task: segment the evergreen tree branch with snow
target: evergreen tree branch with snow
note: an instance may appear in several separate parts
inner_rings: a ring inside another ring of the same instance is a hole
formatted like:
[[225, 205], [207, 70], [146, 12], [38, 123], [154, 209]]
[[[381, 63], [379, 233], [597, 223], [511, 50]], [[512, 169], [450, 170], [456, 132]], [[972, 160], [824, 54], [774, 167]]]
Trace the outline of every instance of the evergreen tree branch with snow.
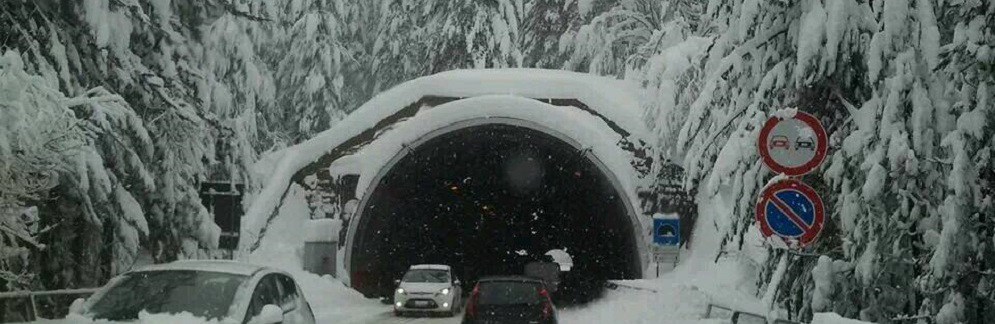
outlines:
[[704, 197], [723, 196], [735, 203], [734, 214], [700, 226], [716, 226], [724, 236], [725, 249], [737, 251], [758, 235], [753, 220], [754, 198], [773, 175], [760, 162], [754, 145], [761, 124], [778, 109], [795, 107], [817, 115], [830, 132], [830, 156], [819, 171], [802, 178], [820, 192], [831, 216], [818, 243], [799, 254], [791, 254], [786, 268], [778, 272], [781, 251], [773, 249], [763, 265], [759, 285], [775, 284], [771, 298], [794, 319], [807, 320], [812, 312], [834, 311], [848, 317], [884, 322], [910, 317], [937, 323], [979, 323], [991, 317], [993, 253], [991, 166], [995, 114], [991, 110], [991, 55], [993, 6], [976, 1], [807, 1], [779, 2], [713, 0], [681, 5], [679, 0], [661, 3], [663, 21], [651, 19], [653, 11], [638, 9], [639, 1], [623, 1], [591, 16], [587, 23], [565, 34], [566, 68], [611, 75], [639, 82], [649, 91], [645, 101], [648, 125], [656, 131], [664, 156], [684, 163], [687, 189], [705, 190]]

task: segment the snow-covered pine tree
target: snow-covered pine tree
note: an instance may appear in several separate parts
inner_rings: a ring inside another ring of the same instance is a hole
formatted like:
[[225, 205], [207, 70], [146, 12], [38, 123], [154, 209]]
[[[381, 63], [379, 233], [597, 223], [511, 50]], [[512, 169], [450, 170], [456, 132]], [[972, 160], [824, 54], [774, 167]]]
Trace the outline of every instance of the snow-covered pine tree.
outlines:
[[[834, 311], [846, 316], [881, 322], [910, 317], [937, 323], [979, 322], [991, 301], [990, 264], [980, 260], [991, 253], [991, 227], [982, 215], [991, 214], [991, 201], [977, 167], [990, 165], [991, 132], [988, 85], [992, 75], [983, 69], [991, 60], [986, 51], [991, 36], [982, 26], [992, 19], [990, 8], [979, 3], [916, 1], [805, 1], [790, 3], [710, 1], [699, 34], [715, 37], [704, 64], [699, 93], [695, 95], [677, 142], [684, 149], [689, 186], [707, 188], [738, 200], [734, 217], [719, 220], [719, 228], [728, 234], [725, 245], [736, 247], [752, 224], [752, 205], [758, 190], [770, 175], [759, 163], [753, 147], [759, 125], [775, 109], [794, 106], [819, 115], [831, 133], [831, 155], [821, 171], [804, 179], [821, 191], [831, 217], [819, 243], [805, 252], [826, 255], [822, 258], [792, 255], [783, 271], [778, 258], [769, 258], [760, 284], [774, 285], [767, 296], [799, 319], [805, 320], [812, 311]], [[935, 183], [945, 182], [949, 190], [937, 190]]]
[[285, 39], [278, 40], [285, 51], [277, 66], [276, 79], [278, 90], [276, 116], [283, 123], [278, 128], [288, 133], [287, 144], [296, 144], [328, 128], [343, 117], [349, 104], [354, 104], [343, 97], [345, 84], [345, 65], [354, 65], [358, 63], [352, 56], [351, 44], [342, 42], [342, 36], [349, 32], [347, 24], [342, 18], [351, 8], [340, 1], [312, 0], [314, 1], [294, 1], [287, 7], [285, 20], [292, 23]]
[[446, 0], [448, 1], [429, 1], [425, 7], [432, 16], [426, 26], [430, 30], [439, 33], [429, 54], [431, 60], [429, 71], [433, 73], [458, 68], [488, 68], [521, 67], [523, 58], [520, 41], [521, 20], [524, 15], [524, 7], [522, 1], [504, 0], [474, 1]]
[[375, 76], [391, 77], [379, 71], [392, 71], [395, 78], [408, 78], [378, 83], [375, 89], [382, 90], [401, 81], [415, 77], [458, 68], [479, 68], [520, 67], [523, 59], [520, 42], [520, 22], [524, 14], [524, 6], [521, 1], [503, 0], [471, 1], [446, 0], [442, 1], [420, 0], [412, 1], [390, 0], [384, 2], [381, 13], [379, 33], [372, 51]]
[[[950, 106], [974, 107], [987, 96], [985, 62], [989, 62], [987, 30], [981, 28], [991, 16], [980, 3], [944, 3], [936, 9], [931, 2], [804, 1], [789, 3], [710, 1], [702, 8], [686, 4], [662, 12], [662, 16], [684, 18], [683, 28], [661, 28], [647, 22], [648, 10], [630, 10], [635, 2], [623, 2], [607, 11], [594, 14], [588, 24], [565, 37], [564, 48], [572, 56], [566, 67], [639, 81], [651, 92], [646, 111], [666, 155], [685, 162], [688, 189], [708, 188], [737, 199], [735, 217], [717, 220], [728, 248], [738, 248], [751, 225], [754, 196], [770, 176], [752, 149], [760, 125], [773, 110], [795, 106], [820, 116], [832, 134], [832, 153], [821, 173], [804, 178], [822, 192], [832, 216], [820, 243], [806, 251], [826, 258], [792, 256], [783, 271], [777, 271], [779, 258], [768, 258], [761, 284], [777, 281], [770, 297], [796, 318], [805, 319], [813, 311], [835, 311], [847, 316], [882, 321], [905, 315], [932, 318], [964, 318], [962, 305], [980, 305], [991, 299], [990, 265], [983, 256], [990, 254], [991, 226], [979, 216], [991, 211], [990, 190], [984, 189], [986, 179], [967, 181], [984, 174], [977, 165], [991, 165], [989, 110], [961, 108], [941, 117], [935, 113], [939, 96]], [[954, 239], [935, 256], [931, 246], [939, 243], [942, 206], [965, 219], [953, 221], [949, 233], [962, 233], [964, 224], [972, 224], [970, 245]], [[943, 271], [948, 281], [936, 281], [933, 273], [948, 266], [950, 254], [967, 261], [968, 267]], [[966, 195], [951, 199], [932, 185], [956, 175], [950, 188]], [[967, 148], [958, 173], [949, 154]], [[670, 36], [652, 47], [643, 35]], [[685, 13], [705, 9], [700, 21]], [[956, 45], [938, 46], [942, 40], [960, 40]], [[926, 282], [947, 284], [923, 289]], [[970, 110], [972, 117], [957, 117]], [[953, 132], [956, 126], [970, 131]]]
[[0, 54], [0, 225], [0, 275], [3, 285], [0, 290], [6, 291], [30, 287], [35, 274], [30, 271], [29, 258], [45, 245], [36, 238], [40, 230], [30, 225], [39, 225], [36, 219], [23, 218], [25, 211], [30, 208], [37, 217], [38, 207], [28, 205], [46, 199], [48, 191], [58, 185], [60, 174], [70, 174], [74, 168], [79, 149], [86, 142], [80, 128], [74, 127], [77, 121], [69, 109], [59, 101], [65, 98], [43, 78], [37, 75], [31, 75], [24, 71], [24, 63], [19, 54], [10, 50]]
[[[73, 43], [80, 35], [69, 34], [63, 20], [50, 18], [46, 13], [59, 12], [52, 3], [3, 3], [5, 25], [12, 26], [12, 33], [4, 47], [21, 52], [8, 52], [23, 62], [23, 74], [39, 76], [51, 90], [34, 94], [55, 102], [77, 120], [69, 125], [54, 125], [81, 134], [80, 143], [69, 161], [71, 168], [54, 170], [61, 171], [55, 192], [61, 193], [54, 198], [76, 200], [81, 207], [80, 215], [103, 231], [99, 236], [102, 243], [92, 247], [91, 253], [106, 256], [106, 261], [117, 260], [102, 265], [67, 269], [71, 277], [73, 270], [108, 275], [116, 269], [127, 269], [137, 252], [140, 240], [148, 234], [145, 216], [133, 195], [155, 188], [152, 177], [145, 164], [151, 158], [152, 146], [149, 135], [140, 118], [123, 98], [101, 87], [86, 89], [84, 84], [104, 74], [93, 61], [106, 60], [106, 56], [86, 57], [88, 48]], [[57, 227], [46, 235], [55, 236], [76, 231], [65, 224], [49, 224]], [[52, 192], [45, 192], [40, 222], [45, 224]], [[109, 35], [103, 35], [99, 40], [110, 46], [112, 42]], [[44, 88], [39, 82], [27, 82], [37, 89]], [[46, 254], [59, 252], [57, 248], [41, 251]], [[71, 94], [73, 98], [66, 98], [63, 92]], [[120, 54], [120, 49], [115, 47], [114, 54]], [[112, 43], [119, 45], [119, 38]]]
[[431, 37], [437, 37], [438, 33], [427, 29], [425, 25], [428, 18], [427, 12], [422, 1], [409, 1], [395, 0], [383, 2], [376, 19], [378, 23], [375, 28], [376, 32], [375, 36], [370, 38], [369, 55], [370, 88], [374, 94], [387, 89], [404, 81], [428, 74], [429, 69], [428, 64], [431, 47]]
[[606, 75], [614, 75], [637, 83], [646, 88], [650, 97], [644, 99], [647, 126], [656, 133], [660, 147], [660, 160], [681, 161], [673, 141], [687, 114], [688, 99], [697, 93], [697, 81], [701, 68], [697, 62], [700, 55], [710, 43], [708, 38], [692, 36], [692, 27], [696, 25], [703, 7], [695, 1], [675, 0], [661, 2], [636, 0], [622, 2], [601, 12], [588, 13], [592, 16], [587, 23], [573, 30], [565, 31], [559, 42], [559, 49], [570, 58], [564, 64], [564, 68]]
[[[995, 113], [992, 88], [995, 84], [995, 33], [991, 26], [995, 25], [995, 3], [979, 1], [943, 2], [916, 1], [915, 6], [920, 25], [920, 52], [932, 77], [912, 89], [911, 98], [915, 120], [911, 146], [925, 145], [925, 152], [916, 151], [916, 156], [923, 156], [939, 169], [937, 181], [929, 184], [929, 191], [919, 192], [919, 197], [933, 196], [921, 210], [936, 209], [918, 224], [928, 251], [928, 267], [920, 273], [922, 297], [920, 313], [931, 315], [937, 324], [980, 323], [995, 317], [995, 246], [995, 208], [991, 173], [995, 166]], [[936, 183], [944, 183], [945, 189], [938, 190]], [[887, 58], [885, 50], [881, 50], [883, 58]], [[890, 8], [880, 8], [882, 14]]]
[[[252, 57], [237, 56], [245, 52], [223, 52], [224, 46], [203, 47], [203, 39], [222, 29], [203, 28], [227, 14], [254, 21], [250, 14], [227, 2], [169, 1], [112, 2], [97, 0], [64, 5], [51, 2], [16, 1], [3, 3], [5, 33], [9, 32], [3, 47], [19, 50], [29, 74], [38, 74], [69, 97], [74, 113], [90, 144], [82, 148], [81, 158], [71, 177], [60, 177], [59, 199], [41, 211], [43, 223], [48, 213], [78, 204], [87, 220], [81, 223], [71, 217], [54, 217], [73, 225], [55, 228], [52, 237], [73, 236], [73, 227], [95, 226], [104, 243], [84, 245], [98, 250], [106, 245], [105, 262], [117, 259], [116, 270], [126, 270], [145, 235], [152, 228], [148, 243], [161, 261], [183, 256], [192, 257], [216, 244], [217, 229], [198, 198], [197, 185], [208, 175], [208, 165], [225, 165], [221, 174], [233, 169], [235, 175], [256, 156], [250, 140], [256, 133], [257, 102], [272, 101], [272, 89], [254, 78], [258, 73], [250, 63], [220, 70], [221, 64], [259, 61]], [[74, 264], [75, 270], [103, 278], [114, 271], [90, 271], [96, 264]], [[93, 253], [54, 247], [48, 251], [77, 259]], [[233, 87], [235, 92], [214, 91], [219, 84]], [[62, 286], [71, 285], [75, 278], [64, 278]], [[44, 257], [51, 263], [60, 258]]]
[[566, 52], [560, 50], [561, 37], [568, 31], [572, 29], [582, 22], [577, 6], [577, 2], [572, 0], [534, 0], [525, 2], [525, 16], [522, 20], [521, 33], [522, 40], [523, 66], [529, 67], [554, 69], [559, 68], [563, 65], [567, 58]]

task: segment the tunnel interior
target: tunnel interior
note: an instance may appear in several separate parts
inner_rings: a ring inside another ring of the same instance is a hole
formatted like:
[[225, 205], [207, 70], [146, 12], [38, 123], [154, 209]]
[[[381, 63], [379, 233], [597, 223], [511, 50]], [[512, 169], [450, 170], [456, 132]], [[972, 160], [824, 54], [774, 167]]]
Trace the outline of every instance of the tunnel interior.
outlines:
[[455, 130], [433, 138], [414, 148], [383, 175], [364, 205], [354, 240], [350, 271], [353, 287], [368, 296], [391, 296], [396, 280], [413, 264], [450, 264], [466, 290], [482, 276], [521, 274], [527, 261], [545, 261], [542, 256], [551, 249], [564, 249], [573, 259], [573, 267], [562, 275], [556, 299], [564, 303], [582, 303], [600, 296], [604, 280], [637, 278], [641, 270], [635, 233], [624, 201], [607, 176], [582, 151], [554, 136], [526, 127], [501, 124], [485, 124]]

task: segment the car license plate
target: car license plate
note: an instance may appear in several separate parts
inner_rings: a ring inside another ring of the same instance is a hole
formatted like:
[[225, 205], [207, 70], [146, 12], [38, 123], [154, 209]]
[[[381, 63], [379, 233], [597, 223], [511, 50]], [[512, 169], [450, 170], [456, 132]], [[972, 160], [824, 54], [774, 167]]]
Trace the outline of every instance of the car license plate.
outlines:
[[415, 301], [415, 305], [418, 306], [428, 306], [429, 303], [426, 301]]

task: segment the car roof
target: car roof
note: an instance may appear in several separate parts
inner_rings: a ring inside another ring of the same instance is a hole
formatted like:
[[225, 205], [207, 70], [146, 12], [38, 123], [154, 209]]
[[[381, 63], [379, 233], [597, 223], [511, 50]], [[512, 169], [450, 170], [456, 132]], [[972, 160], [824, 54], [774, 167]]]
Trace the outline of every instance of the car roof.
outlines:
[[242, 262], [223, 260], [181, 260], [163, 264], [159, 264], [148, 266], [133, 271], [136, 272], [159, 271], [191, 270], [196, 271], [202, 271], [226, 273], [250, 276], [262, 270], [269, 269], [266, 267]]
[[450, 270], [450, 266], [446, 265], [432, 264], [422, 264], [418, 265], [411, 265], [410, 270], [430, 269], [435, 270]]
[[494, 276], [484, 277], [478, 280], [478, 282], [485, 282], [508, 281], [515, 281], [524, 282], [539, 283], [543, 283], [543, 281], [539, 279], [531, 277], [524, 276], [510, 275], [505, 276]]

